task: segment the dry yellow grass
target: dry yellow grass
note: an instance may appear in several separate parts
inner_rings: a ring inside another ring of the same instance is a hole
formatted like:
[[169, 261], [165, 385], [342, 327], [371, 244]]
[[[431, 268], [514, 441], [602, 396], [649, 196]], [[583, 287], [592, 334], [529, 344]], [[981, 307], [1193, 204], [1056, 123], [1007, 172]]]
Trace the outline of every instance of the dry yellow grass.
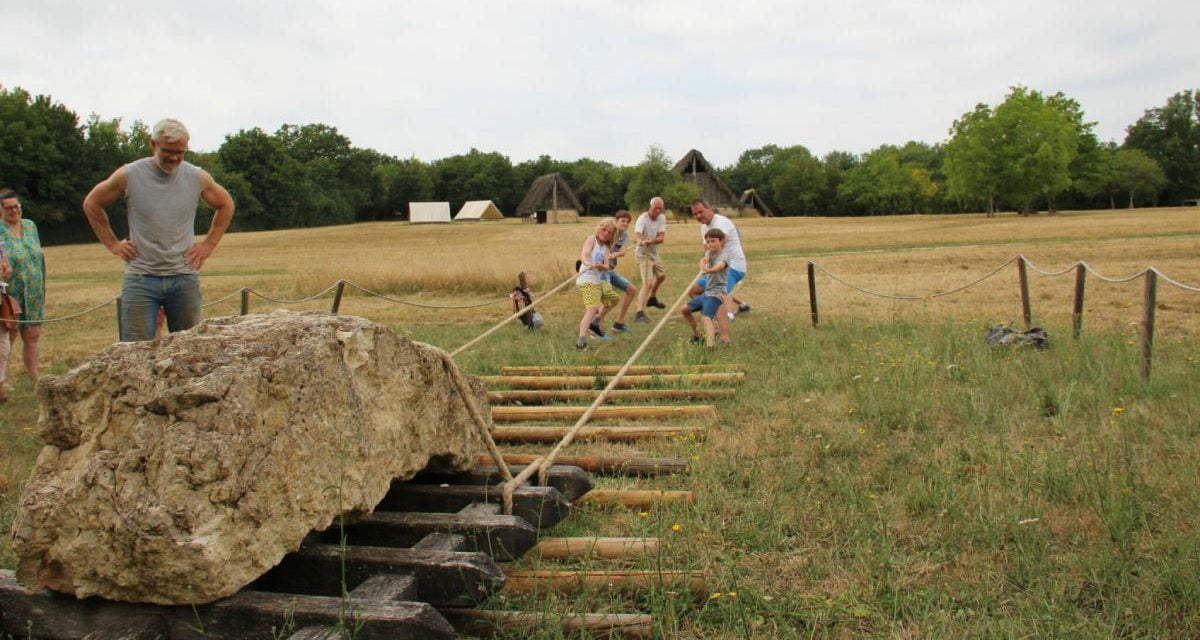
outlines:
[[[1192, 286], [1200, 283], [1200, 217], [1193, 208], [1071, 213], [1025, 218], [1010, 215], [989, 219], [981, 215], [748, 219], [738, 220], [750, 258], [750, 276], [739, 293], [754, 304], [756, 313], [808, 314], [804, 266], [810, 259], [849, 282], [877, 292], [926, 296], [977, 280], [1019, 252], [1044, 269], [1059, 271], [1080, 259], [1108, 276], [1126, 276], [1151, 265]], [[563, 225], [530, 225], [510, 220], [491, 223], [414, 226], [402, 223], [374, 223], [316, 229], [230, 234], [206, 267], [202, 281], [206, 304], [248, 287], [271, 298], [294, 300], [317, 294], [341, 279], [392, 297], [435, 305], [461, 305], [500, 299], [512, 288], [517, 271], [527, 271], [535, 290], [545, 290], [569, 277], [580, 244], [595, 221]], [[819, 274], [818, 294], [822, 316], [884, 317], [925, 313], [973, 320], [1013, 321], [1021, 317], [1015, 266], [1010, 266], [980, 286], [934, 301], [895, 301], [863, 295]], [[119, 293], [121, 264], [97, 244], [47, 248], [49, 318], [68, 316], [103, 302]], [[341, 309], [395, 326], [500, 320], [510, 312], [507, 303], [468, 310], [422, 309], [367, 296], [349, 289]], [[48, 363], [76, 361], [115, 339], [114, 307], [108, 306], [82, 318], [46, 326], [43, 360]], [[1141, 317], [1142, 281], [1121, 285], [1103, 284], [1092, 278], [1088, 286], [1086, 320], [1089, 327], [1127, 326]], [[696, 224], [669, 224], [664, 252], [670, 277], [664, 299], [673, 299], [692, 272], [700, 251]], [[1200, 296], [1163, 284], [1159, 291], [1161, 335], [1194, 335], [1200, 328]], [[1073, 277], [1046, 278], [1030, 273], [1035, 322], [1069, 322]], [[579, 304], [574, 295], [561, 295], [549, 303], [548, 312], [573, 316]], [[206, 316], [238, 313], [239, 297], [206, 308]], [[290, 308], [328, 309], [333, 295], [328, 295]], [[254, 311], [281, 306], [252, 296]], [[634, 276], [634, 260], [626, 259], [621, 271]]]

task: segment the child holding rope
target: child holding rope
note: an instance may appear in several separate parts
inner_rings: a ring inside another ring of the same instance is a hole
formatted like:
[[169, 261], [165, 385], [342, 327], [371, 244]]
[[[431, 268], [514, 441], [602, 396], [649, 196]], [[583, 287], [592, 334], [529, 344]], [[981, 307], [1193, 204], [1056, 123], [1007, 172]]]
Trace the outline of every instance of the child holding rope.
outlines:
[[700, 271], [707, 279], [703, 291], [689, 301], [687, 305], [681, 309], [681, 313], [691, 326], [693, 333], [692, 343], [700, 344], [701, 339], [699, 329], [692, 313], [701, 311], [705, 330], [705, 343], [709, 349], [714, 348], [716, 329], [720, 328], [720, 344], [725, 345], [730, 343], [728, 318], [718, 312], [729, 296], [725, 291], [728, 268], [728, 255], [724, 248], [725, 234], [721, 229], [711, 228], [704, 234], [706, 252], [700, 263]]
[[623, 210], [616, 214], [614, 220], [616, 227], [609, 257], [609, 270], [602, 273], [602, 279], [606, 281], [617, 291], [623, 292], [623, 297], [617, 320], [612, 326], [613, 333], [622, 333], [631, 331], [625, 323], [628, 309], [638, 294], [638, 289], [631, 282], [616, 271], [617, 259], [624, 256], [629, 250], [629, 235], [627, 230], [631, 221], [631, 216], [630, 212]]
[[590, 331], [596, 337], [605, 340], [612, 339], [601, 330], [600, 323], [605, 313], [619, 302], [620, 298], [609, 283], [603, 279], [602, 274], [610, 270], [609, 255], [616, 231], [616, 224], [612, 218], [606, 218], [597, 225], [595, 232], [586, 239], [581, 247], [579, 273], [576, 279], [576, 284], [583, 300], [585, 311], [580, 321], [578, 338], [576, 348], [582, 350], [587, 348], [587, 335]]

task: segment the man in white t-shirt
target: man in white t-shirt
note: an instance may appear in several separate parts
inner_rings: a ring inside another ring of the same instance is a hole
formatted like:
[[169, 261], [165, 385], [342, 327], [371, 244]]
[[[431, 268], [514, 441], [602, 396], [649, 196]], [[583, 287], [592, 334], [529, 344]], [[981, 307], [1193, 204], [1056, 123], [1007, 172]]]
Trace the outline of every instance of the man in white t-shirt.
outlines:
[[[704, 199], [698, 198], [691, 203], [691, 211], [694, 218], [701, 223], [700, 237], [703, 244], [704, 236], [711, 227], [722, 230], [725, 235], [724, 249], [728, 256], [728, 276], [726, 284], [726, 293], [732, 293], [736, 285], [747, 275], [747, 263], [740, 241], [740, 236], [736, 227], [728, 217], [715, 213]], [[732, 318], [734, 305], [737, 304], [737, 313], [744, 313], [750, 311], [751, 307], [748, 303], [730, 295], [723, 310]], [[702, 277], [692, 289], [691, 295], [695, 296], [704, 290], [706, 279]]]
[[666, 218], [663, 214], [664, 200], [657, 196], [650, 200], [649, 209], [640, 215], [636, 222], [634, 237], [636, 247], [636, 257], [643, 285], [638, 298], [638, 307], [635, 317], [635, 322], [649, 322], [645, 311], [646, 306], [665, 308], [665, 304], [657, 301], [656, 292], [666, 277], [664, 265], [658, 253], [658, 247], [665, 241]]

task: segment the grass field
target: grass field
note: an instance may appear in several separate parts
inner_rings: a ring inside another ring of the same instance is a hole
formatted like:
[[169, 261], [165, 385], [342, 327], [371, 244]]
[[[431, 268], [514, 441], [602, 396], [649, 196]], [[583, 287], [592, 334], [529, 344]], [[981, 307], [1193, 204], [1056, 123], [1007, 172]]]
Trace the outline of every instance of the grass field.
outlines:
[[[634, 567], [703, 570], [712, 593], [699, 607], [669, 588], [635, 596], [589, 593], [567, 600], [554, 596], [498, 597], [492, 606], [551, 611], [649, 611], [659, 616], [663, 638], [1097, 638], [1200, 637], [1200, 550], [1195, 521], [1200, 507], [1200, 295], [1159, 282], [1154, 373], [1148, 384], [1138, 378], [1137, 323], [1142, 315], [1142, 281], [1113, 285], [1089, 279], [1083, 337], [1071, 340], [1072, 276], [1030, 276], [1034, 322], [1049, 329], [1052, 345], [1046, 352], [988, 348], [982, 338], [987, 323], [1019, 321], [1021, 309], [1014, 264], [964, 293], [908, 302], [864, 295], [818, 274], [821, 327], [810, 326], [804, 267], [809, 259], [848, 282], [882, 293], [927, 296], [977, 280], [1018, 253], [1047, 271], [1061, 271], [1081, 259], [1107, 277], [1130, 275], [1150, 265], [1192, 287], [1200, 284], [1200, 212], [1192, 208], [1018, 216], [934, 216], [748, 220], [739, 222], [751, 267], [740, 293], [755, 309], [733, 324], [735, 348], [710, 352], [690, 346], [682, 323], [673, 320], [642, 360], [654, 363], [740, 362], [750, 371], [736, 398], [718, 403], [719, 419], [706, 440], [682, 439], [638, 447], [643, 454], [687, 457], [691, 474], [652, 482], [604, 479], [603, 485], [697, 490], [698, 505], [646, 513], [583, 509], [555, 530], [555, 535], [659, 535], [668, 541], [662, 554], [633, 563]], [[536, 226], [508, 222], [419, 227], [384, 222], [325, 229], [229, 235], [205, 270], [205, 300], [215, 301], [246, 287], [278, 300], [313, 296], [340, 279], [400, 299], [434, 305], [462, 305], [499, 300], [511, 289], [516, 271], [528, 271], [536, 291], [564, 281], [592, 224]], [[458, 359], [469, 372], [493, 373], [506, 364], [623, 363], [648, 329], [578, 354], [572, 344], [581, 308], [570, 289], [546, 304], [547, 328], [536, 334], [511, 326]], [[369, 317], [419, 340], [453, 350], [510, 313], [508, 303], [454, 310], [404, 306], [349, 289], [341, 312]], [[49, 248], [48, 316], [66, 316], [104, 301], [119, 290], [119, 263], [96, 245]], [[6, 527], [39, 444], [32, 434], [37, 406], [15, 356], [9, 375], [15, 398], [0, 413], [2, 493], [0, 558], [12, 566]], [[102, 311], [45, 328], [43, 367], [61, 372], [116, 337], [112, 305]], [[664, 247], [669, 277], [660, 298], [673, 300], [694, 273], [700, 244], [695, 224], [670, 224]], [[206, 316], [238, 313], [236, 296], [206, 309]], [[579, 445], [578, 452], [631, 451], [626, 445]], [[328, 309], [332, 295], [290, 308]], [[281, 307], [254, 297], [252, 311]], [[533, 637], [562, 637], [550, 628]]]

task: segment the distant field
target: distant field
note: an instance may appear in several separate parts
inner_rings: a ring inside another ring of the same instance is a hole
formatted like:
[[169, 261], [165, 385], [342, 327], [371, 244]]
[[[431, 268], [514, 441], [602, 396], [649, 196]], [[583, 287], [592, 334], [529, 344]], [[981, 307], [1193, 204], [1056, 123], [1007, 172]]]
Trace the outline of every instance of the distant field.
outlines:
[[[755, 308], [733, 325], [736, 348], [710, 353], [689, 346], [681, 323], [670, 324], [643, 360], [662, 363], [741, 362], [751, 371], [735, 399], [719, 403], [720, 418], [705, 441], [682, 439], [640, 447], [647, 454], [687, 457], [694, 471], [653, 486], [697, 490], [697, 506], [647, 514], [583, 510], [559, 528], [562, 535], [658, 535], [668, 539], [664, 556], [635, 566], [703, 569], [716, 596], [697, 608], [661, 591], [641, 599], [596, 593], [568, 602], [551, 597], [495, 601], [490, 606], [537, 610], [650, 611], [661, 618], [663, 638], [1200, 637], [1200, 542], [1194, 533], [1200, 493], [1200, 297], [1159, 281], [1154, 379], [1146, 385], [1137, 376], [1136, 324], [1142, 316], [1142, 280], [1114, 286], [1089, 278], [1083, 340], [1069, 339], [1073, 274], [1050, 279], [1030, 272], [1034, 322], [1048, 328], [1053, 346], [1044, 353], [989, 349], [982, 341], [985, 324], [1021, 319], [1016, 265], [1010, 265], [982, 284], [943, 299], [900, 301], [864, 295], [818, 274], [821, 328], [810, 327], [805, 266], [809, 260], [850, 283], [885, 294], [926, 296], [968, 284], [1020, 253], [1042, 270], [1061, 271], [1080, 259], [1108, 277], [1124, 277], [1151, 266], [1184, 283], [1200, 287], [1200, 209], [1183, 208], [987, 218], [981, 215], [739, 220], [751, 267], [741, 293]], [[513, 221], [425, 226], [391, 223], [229, 235], [204, 271], [204, 296], [210, 302], [248, 287], [275, 299], [298, 299], [316, 294], [341, 279], [405, 301], [457, 306], [502, 299], [518, 271], [528, 271], [536, 291], [566, 280], [593, 219], [572, 225], [533, 226]], [[543, 332], [508, 328], [458, 359], [470, 372], [489, 373], [506, 364], [623, 363], [646, 333], [645, 326], [582, 354], [571, 347], [581, 309], [577, 293], [570, 289], [548, 302]], [[370, 318], [450, 350], [511, 313], [507, 302], [466, 311], [403, 306], [348, 290], [341, 311]], [[105, 301], [119, 292], [120, 263], [97, 244], [47, 249], [49, 316], [65, 316]], [[15, 356], [10, 372], [15, 398], [0, 411], [2, 494], [0, 560], [11, 566], [7, 529], [21, 485], [40, 443], [30, 434], [38, 410]], [[116, 338], [112, 305], [97, 313], [45, 328], [44, 367], [60, 372]], [[696, 223], [671, 223], [664, 248], [670, 277], [660, 298], [672, 301], [695, 272], [700, 245]], [[205, 311], [208, 316], [238, 313], [237, 295]], [[291, 308], [328, 309], [332, 294]], [[620, 452], [625, 446], [591, 444], [583, 452]], [[252, 297], [253, 312], [281, 307]], [[637, 486], [632, 480], [604, 480], [607, 486]], [[636, 264], [628, 258], [620, 271], [633, 276]]]

